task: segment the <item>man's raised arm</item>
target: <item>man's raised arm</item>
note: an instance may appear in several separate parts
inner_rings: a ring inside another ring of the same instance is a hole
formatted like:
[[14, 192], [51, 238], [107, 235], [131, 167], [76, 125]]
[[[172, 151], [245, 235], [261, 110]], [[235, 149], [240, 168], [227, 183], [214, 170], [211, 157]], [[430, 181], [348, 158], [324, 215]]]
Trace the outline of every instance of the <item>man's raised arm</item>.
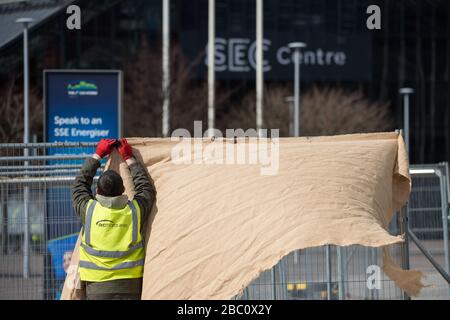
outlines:
[[76, 177], [72, 192], [72, 201], [75, 212], [80, 216], [83, 226], [84, 224], [87, 204], [89, 200], [93, 199], [92, 188], [92, 182], [97, 170], [100, 166], [100, 160], [104, 157], [112, 152], [115, 141], [115, 139], [102, 139], [98, 144], [95, 152], [92, 157], [86, 159], [85, 163]]
[[146, 220], [147, 217], [150, 212], [156, 197], [156, 192], [154, 186], [148, 173], [146, 168], [139, 162], [134, 158], [131, 147], [128, 143], [126, 139], [120, 139], [120, 145], [118, 149], [119, 154], [121, 155], [124, 161], [128, 164], [131, 174], [133, 181], [135, 192], [134, 199], [137, 201], [141, 211], [142, 222]]

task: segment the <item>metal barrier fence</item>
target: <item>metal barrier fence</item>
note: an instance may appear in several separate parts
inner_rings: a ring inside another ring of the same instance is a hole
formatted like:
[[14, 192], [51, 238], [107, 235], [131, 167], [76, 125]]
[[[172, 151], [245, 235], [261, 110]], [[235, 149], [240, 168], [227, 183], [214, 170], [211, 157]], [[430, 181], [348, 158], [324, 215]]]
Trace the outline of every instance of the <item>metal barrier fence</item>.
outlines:
[[[83, 159], [92, 154], [94, 145], [81, 143], [51, 144], [0, 144], [0, 215], [1, 219], [0, 238], [0, 299], [58, 299], [65, 276], [65, 267], [68, 263], [81, 225], [72, 208], [70, 189], [75, 175], [81, 166]], [[369, 266], [382, 266], [380, 249], [358, 246], [338, 247], [332, 245], [296, 251], [283, 258], [273, 269], [264, 272], [247, 287], [237, 299], [404, 299], [403, 293], [381, 272], [381, 288], [369, 290], [367, 283]], [[448, 238], [443, 228], [446, 224], [444, 216], [448, 218], [448, 168], [443, 164], [434, 166], [413, 166], [413, 189], [409, 206], [410, 227], [444, 266], [448, 259], [448, 249], [444, 240]], [[425, 288], [420, 298], [447, 298], [447, 285], [427, 262], [412, 244], [410, 250], [410, 263], [412, 268], [418, 268], [431, 275], [436, 287]], [[391, 247], [393, 259], [399, 264], [403, 259], [401, 245]], [[399, 223], [395, 218], [390, 227], [391, 234], [399, 234]], [[438, 168], [438, 174], [420, 172]], [[29, 149], [29, 157], [22, 156], [25, 146]]]
[[[402, 299], [403, 295], [401, 290], [379, 269], [381, 278], [379, 287], [373, 288], [367, 285], [368, 277], [373, 274], [373, 268], [377, 268], [382, 265], [380, 249], [354, 245], [345, 247], [333, 246], [325, 246], [301, 250], [291, 253], [280, 261], [273, 269], [266, 271], [249, 285], [238, 299], [250, 300], [267, 299], [312, 300], [324, 300], [367, 299], [371, 300], [386, 299]], [[396, 245], [390, 249], [395, 262], [400, 263], [400, 246]]]
[[[80, 168], [84, 158], [94, 152], [93, 145], [84, 143], [67, 143], [65, 144], [0, 144], [0, 196], [1, 204], [0, 215], [2, 220], [0, 235], [1, 242], [0, 267], [0, 299], [58, 299], [65, 276], [65, 265], [70, 259], [76, 238], [81, 226], [79, 219], [72, 209], [70, 188], [76, 173]], [[24, 157], [24, 147], [28, 148], [29, 157]]]
[[[410, 231], [417, 237], [421, 244], [444, 270], [450, 274], [449, 237], [449, 172], [447, 163], [439, 163], [441, 164], [423, 165], [411, 165], [411, 175], [413, 179], [413, 187], [408, 205], [409, 227]], [[450, 299], [450, 286], [439, 273], [429, 260], [425, 258], [423, 254], [413, 241], [409, 241], [409, 251], [410, 267], [421, 270], [426, 275], [426, 281], [430, 286], [422, 289], [421, 294], [418, 298], [423, 299]]]

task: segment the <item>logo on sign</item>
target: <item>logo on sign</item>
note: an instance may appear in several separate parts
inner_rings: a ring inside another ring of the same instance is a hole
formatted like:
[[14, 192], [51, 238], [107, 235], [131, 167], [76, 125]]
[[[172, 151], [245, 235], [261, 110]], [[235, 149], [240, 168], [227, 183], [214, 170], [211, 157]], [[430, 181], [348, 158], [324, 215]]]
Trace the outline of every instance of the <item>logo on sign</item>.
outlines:
[[85, 81], [79, 81], [78, 83], [72, 84], [68, 84], [67, 88], [68, 94], [69, 96], [88, 95], [98, 95], [98, 87], [94, 83], [90, 83]]

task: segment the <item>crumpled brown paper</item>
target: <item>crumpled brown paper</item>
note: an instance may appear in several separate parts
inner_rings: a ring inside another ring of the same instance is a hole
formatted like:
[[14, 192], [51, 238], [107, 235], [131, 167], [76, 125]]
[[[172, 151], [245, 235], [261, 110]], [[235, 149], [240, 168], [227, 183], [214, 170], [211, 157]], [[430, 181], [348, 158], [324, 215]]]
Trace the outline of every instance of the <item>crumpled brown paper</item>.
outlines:
[[[217, 164], [221, 151], [249, 147], [253, 142], [248, 140], [196, 139], [188, 140], [188, 144], [202, 143], [202, 147], [183, 153], [181, 160], [197, 159], [197, 163], [174, 164], [173, 151], [180, 148], [180, 142], [157, 138], [128, 138], [137, 157], [149, 170], [157, 191], [157, 200], [145, 227], [146, 251], [142, 299], [229, 299], [237, 295], [262, 272], [274, 266], [282, 258], [294, 250], [330, 244], [344, 246], [356, 244], [373, 247], [384, 247], [404, 241], [401, 236], [390, 235], [387, 229], [394, 213], [404, 205], [409, 195], [411, 182], [408, 171], [408, 160], [402, 138], [396, 133], [376, 133], [309, 138], [282, 138], [277, 140], [258, 139], [265, 151], [275, 153], [278, 142], [279, 161], [277, 174], [264, 175], [260, 169], [268, 164]], [[420, 271], [404, 271], [395, 265], [384, 250], [384, 272], [401, 288], [411, 295], [417, 295], [422, 286]], [[120, 172], [124, 180], [127, 194], [131, 198], [134, 192], [129, 170], [115, 152], [109, 162], [109, 168]], [[78, 295], [68, 286], [69, 276], [63, 294], [63, 299], [72, 299]], [[74, 257], [71, 262], [76, 266], [79, 260]]]
[[80, 279], [78, 270], [79, 254], [79, 247], [81, 240], [81, 232], [80, 232], [71, 258], [71, 262], [67, 270], [67, 273], [63, 289], [61, 296], [61, 300], [81, 300], [85, 298], [85, 289], [83, 283]]

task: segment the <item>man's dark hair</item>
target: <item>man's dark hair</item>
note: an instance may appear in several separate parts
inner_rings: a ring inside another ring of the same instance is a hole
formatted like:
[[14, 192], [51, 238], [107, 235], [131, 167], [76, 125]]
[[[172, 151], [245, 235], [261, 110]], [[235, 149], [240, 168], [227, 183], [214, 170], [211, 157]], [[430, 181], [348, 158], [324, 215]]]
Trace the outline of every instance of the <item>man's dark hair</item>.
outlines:
[[97, 188], [97, 193], [104, 196], [111, 197], [117, 196], [121, 195], [124, 191], [123, 180], [117, 172], [111, 170], [107, 170], [101, 175], [98, 181]]

